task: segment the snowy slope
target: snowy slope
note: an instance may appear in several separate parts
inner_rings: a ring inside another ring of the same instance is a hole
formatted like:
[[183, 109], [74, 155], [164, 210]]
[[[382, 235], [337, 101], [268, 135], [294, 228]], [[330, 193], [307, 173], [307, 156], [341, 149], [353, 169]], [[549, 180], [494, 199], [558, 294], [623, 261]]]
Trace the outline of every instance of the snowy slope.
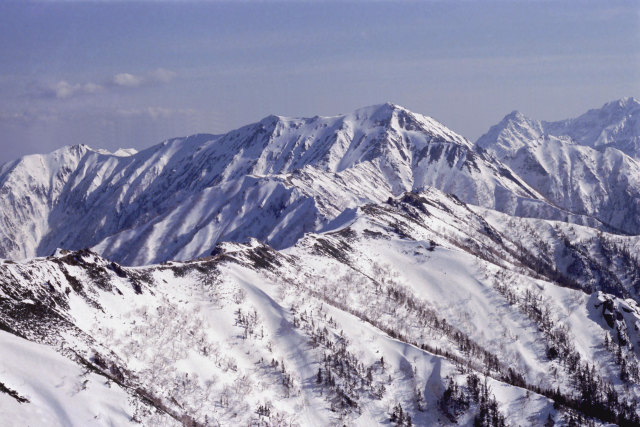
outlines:
[[479, 139], [476, 145], [507, 165], [531, 186], [558, 206], [576, 214], [594, 217], [614, 230], [632, 234], [640, 234], [640, 164], [636, 149], [627, 149], [640, 141], [640, 103], [631, 97], [604, 105], [600, 110], [592, 110], [575, 119], [549, 123], [530, 119], [517, 112], [511, 113]]
[[173, 259], [184, 260], [208, 254], [218, 241], [245, 241], [252, 236], [279, 248], [291, 246], [306, 232], [322, 230], [338, 217], [365, 203], [382, 201], [408, 190], [417, 190], [431, 186], [456, 195], [463, 201], [517, 215], [561, 219], [568, 218], [579, 223], [597, 225], [597, 220], [565, 212], [551, 204], [500, 163], [474, 150], [468, 141], [432, 119], [391, 104], [363, 108], [347, 115], [299, 119], [271, 116], [222, 136], [200, 135], [168, 141], [138, 153], [112, 154], [95, 151], [85, 146], [67, 147], [49, 155], [27, 156], [0, 169], [0, 234], [0, 256], [16, 259], [49, 255], [58, 247], [73, 249], [92, 247], [105, 256], [127, 265], [141, 265]]
[[134, 425], [131, 415], [136, 409], [131, 405], [129, 392], [118, 385], [111, 383], [104, 377], [90, 371], [59, 354], [52, 347], [35, 343], [0, 330], [0, 348], [2, 352], [0, 363], [0, 385], [10, 392], [0, 393], [0, 406], [4, 426], [46, 425], [53, 426], [86, 425]]
[[[437, 190], [432, 189], [357, 208], [334, 229], [306, 235], [294, 246], [279, 252], [255, 240], [245, 244], [223, 243], [207, 258], [142, 267], [122, 267], [88, 251], [58, 251], [55, 255], [20, 263], [0, 262], [0, 329], [42, 344], [29, 343], [9, 334], [0, 335], [0, 351], [4, 357], [19, 345], [40, 356], [55, 359], [54, 350], [66, 356], [65, 362], [91, 372], [85, 392], [88, 399], [99, 384], [93, 374], [108, 378], [114, 393], [109, 411], [97, 408], [75, 413], [62, 398], [59, 402], [71, 424], [85, 424], [85, 413], [138, 420], [144, 424], [241, 425], [382, 425], [407, 414], [415, 425], [471, 424], [482, 411], [509, 425], [541, 425], [550, 417], [560, 423], [592, 414], [605, 402], [613, 412], [598, 412], [593, 425], [633, 416], [640, 393], [638, 367], [640, 306], [622, 294], [633, 291], [632, 280], [622, 283], [619, 297], [600, 291], [585, 275], [570, 283], [552, 266], [563, 259], [545, 260], [543, 254], [523, 249], [518, 242], [527, 237], [494, 226], [504, 214], [470, 207]], [[8, 393], [0, 393], [0, 402], [11, 402], [12, 417], [26, 417], [50, 407], [48, 401], [40, 400], [9, 369], [0, 370], [0, 382], [31, 401], [19, 404]], [[584, 241], [625, 244], [637, 254], [638, 239], [605, 234], [582, 226], [572, 235], [565, 224], [572, 245]], [[542, 220], [535, 238], [552, 247], [564, 237], [551, 232], [555, 224]], [[69, 384], [81, 383], [76, 370], [66, 367]], [[602, 269], [602, 277], [615, 278], [620, 272]], [[587, 400], [583, 391], [586, 386], [597, 388]], [[18, 365], [24, 372], [32, 363], [26, 358]], [[126, 404], [119, 400], [124, 392], [130, 397]], [[605, 262], [595, 255], [593, 264]], [[615, 394], [617, 403], [605, 400]]]

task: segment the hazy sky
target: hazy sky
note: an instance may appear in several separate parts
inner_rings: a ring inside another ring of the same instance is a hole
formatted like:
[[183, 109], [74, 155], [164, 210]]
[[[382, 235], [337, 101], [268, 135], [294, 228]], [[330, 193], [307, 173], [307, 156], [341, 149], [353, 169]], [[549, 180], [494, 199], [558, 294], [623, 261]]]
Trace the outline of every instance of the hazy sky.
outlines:
[[292, 116], [336, 115], [363, 106], [389, 101], [433, 117], [473, 141], [514, 108], [539, 119], [567, 119], [611, 100], [627, 96], [640, 97], [640, 2], [553, 2], [531, 1], [491, 2], [232, 2], [125, 2], [119, 1], [11, 2], [0, 2], [0, 163], [30, 152], [48, 152], [63, 145], [84, 143], [97, 148], [145, 147], [171, 137], [203, 132], [221, 133], [272, 114]]

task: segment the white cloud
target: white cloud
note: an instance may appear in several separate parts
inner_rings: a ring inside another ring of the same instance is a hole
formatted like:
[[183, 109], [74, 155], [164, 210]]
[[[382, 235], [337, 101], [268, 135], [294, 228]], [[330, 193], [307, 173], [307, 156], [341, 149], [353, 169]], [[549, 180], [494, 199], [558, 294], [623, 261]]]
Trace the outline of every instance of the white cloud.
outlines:
[[36, 90], [35, 96], [39, 98], [68, 99], [84, 95], [90, 95], [99, 93], [111, 89], [134, 89], [144, 86], [159, 85], [163, 85], [168, 83], [174, 79], [176, 75], [175, 71], [159, 68], [145, 74], [139, 75], [124, 72], [115, 74], [110, 78], [106, 80], [103, 84], [90, 82], [84, 83], [70, 83], [66, 80], [62, 80], [48, 86]]
[[125, 87], [137, 87], [141, 85], [144, 81], [143, 77], [133, 75], [128, 73], [120, 73], [113, 76], [111, 83], [116, 86]]
[[71, 84], [65, 81], [60, 81], [41, 91], [40, 95], [47, 98], [67, 99], [76, 96], [86, 94], [94, 94], [103, 90], [103, 86], [94, 83], [76, 84]]
[[163, 84], [169, 83], [177, 75], [173, 71], [161, 68], [159, 68], [143, 75], [136, 75], [128, 73], [119, 73], [113, 76], [109, 83], [113, 86], [131, 88], [139, 87], [144, 85]]

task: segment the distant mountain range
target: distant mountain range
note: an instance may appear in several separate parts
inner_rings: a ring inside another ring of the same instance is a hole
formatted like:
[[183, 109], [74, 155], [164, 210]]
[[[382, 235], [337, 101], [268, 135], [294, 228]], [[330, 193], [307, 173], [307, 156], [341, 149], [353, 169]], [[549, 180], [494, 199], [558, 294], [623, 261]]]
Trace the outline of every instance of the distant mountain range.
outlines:
[[[0, 168], [0, 257], [19, 259], [49, 255], [57, 248], [76, 249], [91, 247], [106, 257], [125, 264], [139, 265], [170, 260], [185, 260], [209, 254], [218, 241], [245, 241], [252, 236], [281, 249], [292, 245], [307, 232], [316, 232], [333, 227], [356, 207], [430, 186], [457, 196], [461, 201], [518, 216], [562, 220], [635, 235], [640, 229], [640, 168], [636, 159], [616, 149], [618, 136], [624, 136], [624, 147], [631, 147], [639, 139], [638, 100], [626, 99], [589, 112], [575, 120], [552, 123], [537, 122], [513, 112], [474, 144], [432, 119], [391, 104], [368, 107], [342, 116], [299, 119], [272, 116], [224, 135], [199, 135], [171, 140], [137, 153], [126, 151], [110, 154], [84, 146], [66, 147], [47, 155], [30, 155]], [[589, 117], [599, 117], [600, 139], [592, 138], [597, 132]]]

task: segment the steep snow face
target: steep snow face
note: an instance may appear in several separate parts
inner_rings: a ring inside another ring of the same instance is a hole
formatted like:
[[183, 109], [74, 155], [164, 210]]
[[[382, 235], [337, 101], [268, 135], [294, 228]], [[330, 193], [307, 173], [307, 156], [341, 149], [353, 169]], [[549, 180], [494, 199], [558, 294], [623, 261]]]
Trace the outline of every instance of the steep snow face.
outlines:
[[[415, 425], [470, 425], [482, 409], [474, 377], [491, 388], [486, 393], [507, 425], [542, 425], [549, 417], [560, 425], [581, 410], [617, 396], [606, 419], [594, 420], [595, 425], [637, 416], [640, 375], [637, 370], [640, 308], [635, 301], [590, 289], [589, 293], [558, 285], [563, 276], [553, 264], [564, 258], [524, 249], [520, 241], [535, 238], [552, 247], [565, 237], [544, 220], [533, 232], [517, 223], [518, 234], [491, 226], [502, 214], [468, 207], [456, 198], [432, 189], [357, 208], [333, 230], [308, 234], [295, 245], [280, 252], [254, 240], [247, 244], [223, 243], [210, 258], [142, 267], [120, 267], [87, 250], [75, 252], [59, 251], [53, 256], [20, 263], [0, 261], [0, 384], [0, 402], [13, 418], [36, 423], [28, 414], [50, 414], [49, 423], [70, 424], [140, 422], [144, 425], [387, 425], [400, 405]], [[638, 238], [614, 236], [583, 227], [572, 234], [566, 224], [567, 239], [575, 246], [582, 242], [620, 242], [637, 249]], [[30, 367], [41, 361], [54, 364], [56, 371], [43, 373]], [[46, 392], [62, 382], [61, 396], [54, 400]], [[578, 276], [573, 287], [586, 289], [592, 283]], [[618, 276], [619, 271], [602, 269], [602, 277]], [[78, 409], [77, 401], [92, 403]]]
[[[1, 228], [0, 255], [9, 259], [51, 254], [58, 247], [74, 249], [93, 246], [102, 254], [123, 263], [137, 265], [173, 259], [187, 259], [208, 254], [219, 240], [243, 241], [253, 236], [278, 248], [290, 246], [306, 232], [321, 230], [341, 215], [367, 202], [378, 202], [403, 192], [432, 186], [456, 195], [463, 201], [515, 214], [560, 218], [565, 214], [545, 202], [543, 198], [502, 165], [473, 150], [468, 141], [432, 119], [390, 103], [357, 110], [348, 115], [299, 119], [272, 116], [221, 136], [199, 135], [168, 141], [140, 152], [102, 153], [84, 147], [64, 149], [50, 155], [29, 157], [2, 168], [0, 175], [0, 220], [5, 226]], [[49, 165], [43, 169], [39, 162]]]
[[0, 214], [1, 233], [0, 242], [0, 253], [2, 257], [24, 258], [36, 255], [37, 247], [50, 231], [50, 214], [57, 204], [71, 175], [78, 169], [81, 159], [91, 153], [88, 147], [82, 145], [62, 148], [47, 155], [30, 155], [0, 167], [0, 204], [3, 210]]
[[530, 185], [558, 206], [576, 214], [592, 216], [616, 230], [633, 234], [640, 234], [640, 163], [635, 159], [633, 150], [620, 151], [624, 146], [637, 143], [640, 133], [640, 110], [638, 100], [630, 98], [606, 104], [601, 110], [592, 110], [576, 119], [550, 123], [530, 119], [517, 112], [512, 112], [475, 143], [481, 149], [487, 151], [506, 164]]

